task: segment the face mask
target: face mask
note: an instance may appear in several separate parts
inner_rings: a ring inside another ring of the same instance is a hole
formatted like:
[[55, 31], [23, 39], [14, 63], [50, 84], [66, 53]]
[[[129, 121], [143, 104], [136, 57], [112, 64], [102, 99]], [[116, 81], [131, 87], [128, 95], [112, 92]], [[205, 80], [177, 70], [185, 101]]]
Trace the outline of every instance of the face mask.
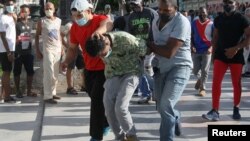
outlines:
[[9, 13], [14, 13], [14, 6], [12, 5], [10, 6], [6, 6], [6, 11]]
[[171, 20], [173, 20], [171, 19], [175, 16], [173, 15], [159, 14], [160, 18], [161, 21], [165, 22], [169, 22]]
[[83, 17], [84, 18], [82, 18], [78, 20], [76, 20], [76, 22], [79, 26], [83, 26], [89, 21], [87, 19]]
[[54, 12], [51, 10], [45, 10], [45, 13], [47, 17], [52, 17]]
[[202, 21], [203, 21], [207, 18], [205, 16], [201, 15], [199, 15], [199, 19]]
[[234, 6], [226, 5], [223, 6], [225, 12], [228, 13], [230, 13], [234, 11], [235, 10]]
[[133, 10], [133, 12], [137, 13], [141, 12], [140, 9], [135, 7], [136, 8], [131, 9]]
[[103, 57], [106, 58], [109, 56], [110, 56], [111, 52], [112, 54], [112, 49], [110, 49], [106, 55]]

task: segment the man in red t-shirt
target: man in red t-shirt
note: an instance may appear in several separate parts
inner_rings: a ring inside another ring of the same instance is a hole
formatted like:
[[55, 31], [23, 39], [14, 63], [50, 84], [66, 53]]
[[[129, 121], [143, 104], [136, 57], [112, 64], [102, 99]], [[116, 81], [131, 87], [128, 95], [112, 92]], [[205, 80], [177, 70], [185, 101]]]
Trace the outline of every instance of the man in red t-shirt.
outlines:
[[71, 5], [71, 10], [74, 21], [70, 31], [70, 46], [67, 52], [66, 60], [62, 64], [63, 69], [74, 59], [77, 54], [78, 45], [80, 45], [83, 51], [83, 55], [85, 64], [85, 74], [86, 90], [91, 99], [90, 123], [90, 131], [91, 141], [98, 141], [103, 139], [103, 132], [108, 126], [108, 124], [105, 115], [103, 103], [103, 96], [104, 90], [103, 85], [105, 81], [104, 70], [105, 67], [103, 61], [98, 57], [92, 57], [87, 54], [85, 50], [85, 46], [86, 40], [90, 37], [98, 36], [98, 39], [100, 35], [108, 31], [111, 31], [113, 26], [112, 22], [106, 16], [102, 15], [98, 15], [92, 14], [91, 8], [92, 10], [93, 6], [86, 0], [74, 0]]

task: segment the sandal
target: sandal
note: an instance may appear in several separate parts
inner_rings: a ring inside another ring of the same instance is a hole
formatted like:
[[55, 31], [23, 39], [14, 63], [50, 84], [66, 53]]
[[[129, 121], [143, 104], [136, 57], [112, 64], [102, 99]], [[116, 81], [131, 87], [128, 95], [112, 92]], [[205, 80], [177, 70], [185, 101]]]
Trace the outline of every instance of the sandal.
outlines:
[[28, 97], [37, 97], [37, 93], [33, 92], [29, 93], [31, 94], [27, 94]]
[[82, 86], [80, 91], [85, 92], [86, 92], [86, 88], [83, 86]]
[[66, 93], [70, 95], [77, 95], [78, 94], [76, 90], [72, 87], [73, 88], [67, 88], [67, 92]]

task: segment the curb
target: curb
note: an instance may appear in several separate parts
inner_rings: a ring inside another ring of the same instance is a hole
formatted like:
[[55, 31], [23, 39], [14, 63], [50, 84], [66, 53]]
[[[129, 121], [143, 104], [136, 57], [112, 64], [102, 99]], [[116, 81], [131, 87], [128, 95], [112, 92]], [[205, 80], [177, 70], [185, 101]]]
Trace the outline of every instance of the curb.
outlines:
[[35, 123], [36, 121], [37, 123], [37, 125], [35, 129], [34, 130], [32, 137], [32, 141], [41, 141], [42, 132], [43, 124], [44, 115], [45, 109], [45, 104], [41, 97], [40, 101], [37, 115]]

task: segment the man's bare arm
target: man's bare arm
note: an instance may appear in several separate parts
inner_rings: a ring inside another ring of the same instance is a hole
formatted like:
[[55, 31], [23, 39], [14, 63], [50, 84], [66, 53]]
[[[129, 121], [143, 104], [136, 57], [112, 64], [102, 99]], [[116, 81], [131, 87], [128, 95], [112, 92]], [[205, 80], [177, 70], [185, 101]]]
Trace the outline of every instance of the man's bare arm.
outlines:
[[0, 37], [1, 35], [2, 42], [4, 46], [4, 48], [5, 48], [7, 53], [10, 53], [9, 45], [8, 45], [6, 37], [6, 32], [0, 32]]
[[151, 51], [155, 52], [154, 53], [164, 57], [168, 58], [168, 59], [173, 57], [173, 55], [174, 57], [176, 53], [179, 48], [183, 45], [183, 41], [182, 41], [178, 39], [173, 38], [169, 38], [166, 44], [167, 45], [161, 45], [161, 46], [153, 44], [154, 45], [150, 45]]
[[240, 49], [244, 48], [249, 46], [250, 42], [250, 26], [248, 26], [244, 31], [245, 39], [241, 42], [235, 46], [224, 50], [226, 51], [225, 54], [228, 58], [233, 58]]
[[76, 55], [77, 57], [78, 51], [78, 45], [76, 44], [70, 43], [70, 46], [67, 50], [66, 58], [63, 63], [63, 64], [67, 65], [71, 63], [75, 58]]
[[95, 31], [92, 35], [91, 37], [95, 36], [96, 34], [98, 36], [110, 31], [113, 29], [113, 22], [108, 18], [106, 19], [100, 23], [100, 25]]
[[40, 59], [42, 58], [42, 54], [39, 48], [39, 38], [41, 34], [42, 26], [41, 25], [41, 21], [40, 19], [37, 23], [36, 33], [35, 38], [35, 44], [36, 54], [39, 60]]

